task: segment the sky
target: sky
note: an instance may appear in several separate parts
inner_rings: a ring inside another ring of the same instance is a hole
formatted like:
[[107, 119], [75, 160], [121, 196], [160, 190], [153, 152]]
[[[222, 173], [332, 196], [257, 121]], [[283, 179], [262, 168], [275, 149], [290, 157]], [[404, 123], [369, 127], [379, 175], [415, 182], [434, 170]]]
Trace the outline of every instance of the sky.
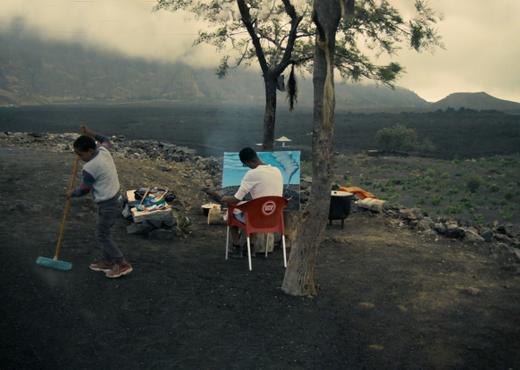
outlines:
[[[483, 91], [500, 98], [520, 102], [520, 43], [515, 40], [520, 34], [520, 0], [430, 0], [429, 5], [444, 17], [437, 27], [446, 48], [418, 54], [404, 47], [394, 59], [405, 67], [406, 72], [398, 81], [396, 85], [411, 89], [428, 101], [437, 101], [453, 92], [478, 92]], [[126, 55], [170, 62], [181, 61], [197, 67], [215, 67], [221, 57], [209, 46], [191, 46], [198, 30], [207, 27], [202, 22], [192, 19], [187, 13], [174, 13], [162, 10], [154, 12], [155, 0], [0, 0], [0, 31], [8, 27], [15, 19], [22, 20], [27, 27], [45, 39], [67, 41], [116, 51]], [[406, 15], [413, 6], [413, 0], [389, 0]]]

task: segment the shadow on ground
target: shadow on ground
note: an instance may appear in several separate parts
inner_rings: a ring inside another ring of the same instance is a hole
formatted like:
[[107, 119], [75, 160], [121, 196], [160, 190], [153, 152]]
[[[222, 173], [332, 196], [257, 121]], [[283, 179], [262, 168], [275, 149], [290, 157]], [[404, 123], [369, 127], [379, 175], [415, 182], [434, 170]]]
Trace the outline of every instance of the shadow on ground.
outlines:
[[[51, 257], [63, 206], [63, 194], [70, 167], [70, 158], [62, 154], [24, 149], [0, 148], [0, 201], [5, 211], [0, 224], [1, 281], [4, 300], [0, 307], [1, 369], [88, 369], [93, 368], [124, 369], [404, 369], [517, 368], [520, 362], [520, 277], [473, 247], [458, 242], [425, 240], [408, 230], [393, 227], [384, 217], [355, 213], [348, 219], [343, 230], [336, 226], [329, 227], [318, 258], [317, 275], [320, 291], [316, 299], [288, 297], [279, 290], [283, 277], [282, 257], [279, 249], [266, 260], [260, 257], [253, 261], [254, 271], [248, 273], [246, 260], [224, 261], [225, 228], [221, 226], [207, 226], [196, 205], [190, 210], [195, 232], [187, 238], [170, 241], [154, 241], [126, 234], [124, 219], [115, 226], [115, 239], [123, 248], [136, 269], [130, 276], [110, 281], [102, 274], [89, 271], [87, 267], [98, 251], [92, 247], [95, 215], [92, 201], [85, 199], [75, 201], [66, 233], [62, 258], [73, 263], [72, 272], [62, 272], [44, 269], [33, 263], [38, 255]], [[160, 173], [155, 167], [120, 159], [118, 165], [124, 183], [138, 182], [137, 175], [150, 179], [177, 175]], [[183, 183], [188, 191], [199, 186]]]

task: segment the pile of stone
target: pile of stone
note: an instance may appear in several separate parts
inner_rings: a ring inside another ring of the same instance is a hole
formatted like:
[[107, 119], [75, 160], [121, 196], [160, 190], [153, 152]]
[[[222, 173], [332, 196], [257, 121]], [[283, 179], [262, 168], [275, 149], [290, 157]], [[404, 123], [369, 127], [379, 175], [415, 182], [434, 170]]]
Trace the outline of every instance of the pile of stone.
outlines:
[[441, 236], [456, 239], [475, 244], [489, 244], [491, 248], [502, 253], [508, 254], [513, 260], [520, 261], [520, 233], [514, 232], [512, 224], [499, 224], [496, 222], [491, 225], [484, 226], [480, 225], [472, 225], [469, 223], [441, 217], [433, 219], [425, 212], [418, 208], [406, 208], [393, 205], [386, 205], [384, 211], [385, 214], [399, 220], [401, 226], [407, 225], [425, 235], [434, 236]]
[[[182, 146], [175, 145], [170, 143], [154, 140], [132, 140], [122, 136], [112, 136], [110, 139], [113, 145], [111, 152], [126, 158], [143, 159], [149, 159], [153, 160], [160, 159], [173, 162], [189, 162], [194, 170], [203, 171], [213, 178], [220, 178], [222, 171], [222, 166], [221, 161], [213, 157], [204, 157], [197, 155], [195, 150]], [[1, 132], [0, 135], [0, 141], [7, 145], [22, 146], [32, 146], [36, 145], [45, 147], [51, 150], [59, 152], [69, 152], [73, 150], [72, 143], [80, 135], [75, 133], [64, 133], [60, 134], [48, 133]], [[163, 170], [167, 171], [166, 166]]]

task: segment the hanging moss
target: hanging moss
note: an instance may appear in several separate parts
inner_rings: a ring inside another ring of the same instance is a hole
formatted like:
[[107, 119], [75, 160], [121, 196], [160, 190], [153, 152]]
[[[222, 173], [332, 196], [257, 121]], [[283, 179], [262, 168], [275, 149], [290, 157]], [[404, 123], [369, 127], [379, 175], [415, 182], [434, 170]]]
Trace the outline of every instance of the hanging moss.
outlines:
[[294, 71], [294, 64], [293, 62], [291, 69], [291, 70], [288, 81], [288, 85], [287, 89], [289, 102], [289, 110], [292, 111], [294, 110], [294, 106], [297, 101], [297, 84]]

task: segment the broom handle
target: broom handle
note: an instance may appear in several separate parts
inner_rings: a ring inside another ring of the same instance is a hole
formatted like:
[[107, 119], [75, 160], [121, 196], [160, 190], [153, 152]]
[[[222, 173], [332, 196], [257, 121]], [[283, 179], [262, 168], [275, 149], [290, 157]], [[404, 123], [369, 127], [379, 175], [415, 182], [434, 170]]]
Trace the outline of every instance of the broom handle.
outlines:
[[[53, 259], [58, 260], [59, 255], [61, 248], [63, 237], [66, 220], [70, 209], [71, 203], [71, 199], [69, 196], [66, 201], [64, 212], [59, 231], [58, 239], [55, 254]], [[72, 191], [74, 187], [77, 170], [79, 158], [77, 155], [73, 164], [71, 176], [69, 180], [68, 192]]]

